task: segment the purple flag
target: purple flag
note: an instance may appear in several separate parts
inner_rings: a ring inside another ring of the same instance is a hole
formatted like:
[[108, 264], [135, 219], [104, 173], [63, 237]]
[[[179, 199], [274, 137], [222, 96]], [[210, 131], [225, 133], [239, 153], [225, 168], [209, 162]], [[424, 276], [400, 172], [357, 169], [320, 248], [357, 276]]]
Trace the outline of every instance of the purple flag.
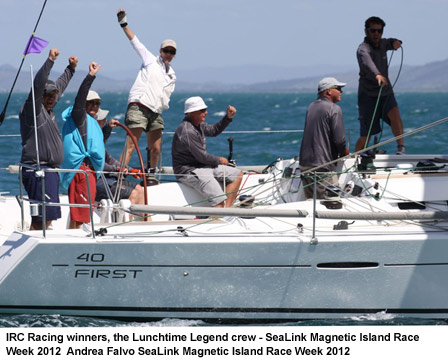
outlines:
[[42, 50], [48, 45], [48, 41], [39, 38], [34, 36], [35, 35], [31, 35], [24, 52], [24, 56], [30, 53], [41, 53]]

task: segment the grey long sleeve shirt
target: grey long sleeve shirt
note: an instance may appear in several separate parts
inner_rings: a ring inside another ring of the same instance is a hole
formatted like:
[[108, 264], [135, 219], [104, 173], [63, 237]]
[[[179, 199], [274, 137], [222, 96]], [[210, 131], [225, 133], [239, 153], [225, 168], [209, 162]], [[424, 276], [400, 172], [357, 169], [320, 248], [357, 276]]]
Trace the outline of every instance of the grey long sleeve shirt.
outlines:
[[172, 163], [175, 174], [188, 174], [196, 168], [207, 167], [215, 167], [219, 165], [219, 157], [209, 154], [206, 150], [206, 137], [214, 137], [218, 135], [233, 121], [225, 116], [218, 122], [212, 125], [204, 122], [197, 127], [186, 117], [178, 127], [175, 133], [172, 144]]
[[[393, 50], [393, 43], [399, 39], [392, 38], [381, 39], [379, 47], [375, 47], [365, 38], [363, 43], [360, 44], [357, 51], [357, 57], [360, 70], [359, 75], [359, 83], [358, 94], [377, 97], [379, 93], [380, 87], [376, 78], [379, 74], [387, 78], [390, 84], [388, 76], [388, 67], [387, 50]], [[392, 87], [389, 84], [383, 87], [381, 95], [385, 96], [393, 93]]]
[[[54, 167], [58, 167], [62, 164], [64, 154], [61, 133], [52, 109], [47, 112], [42, 103], [45, 86], [54, 63], [51, 59], [47, 59], [36, 75], [34, 81], [34, 89], [36, 112], [37, 134], [39, 149], [40, 163]], [[36, 144], [35, 139], [32, 91], [28, 97], [19, 114], [20, 122], [20, 129], [22, 141], [22, 148], [21, 163], [36, 164], [37, 160]], [[55, 84], [59, 91], [57, 97], [57, 101], [61, 97], [74, 74], [74, 70], [68, 65], [63, 74], [56, 80]]]
[[[318, 166], [336, 159], [341, 156], [344, 156], [346, 147], [345, 132], [341, 107], [326, 98], [321, 96], [309, 106], [306, 117], [305, 126], [300, 152], [300, 166]], [[336, 164], [331, 164], [322, 169], [332, 171], [336, 170]]]

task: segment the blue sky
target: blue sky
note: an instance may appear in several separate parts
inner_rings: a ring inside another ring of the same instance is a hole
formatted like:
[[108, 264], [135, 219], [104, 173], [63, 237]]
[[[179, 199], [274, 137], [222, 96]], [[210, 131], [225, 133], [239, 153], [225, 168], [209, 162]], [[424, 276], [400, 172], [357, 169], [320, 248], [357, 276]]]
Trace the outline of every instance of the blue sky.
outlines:
[[[188, 69], [242, 65], [276, 65], [288, 67], [324, 64], [330, 66], [343, 65], [356, 66], [355, 50], [363, 38], [363, 25], [366, 18], [372, 15], [380, 16], [387, 22], [384, 37], [396, 37], [404, 41], [404, 64], [419, 65], [448, 58], [448, 47], [446, 43], [446, 15], [448, 11], [448, 0], [274, 0], [93, 0], [49, 0], [35, 35], [50, 41], [50, 47], [57, 47], [61, 50], [60, 66], [64, 66], [69, 55], [77, 55], [80, 60], [79, 66], [86, 70], [90, 61], [94, 60], [103, 65], [104, 71], [128, 70], [136, 71], [140, 62], [118, 25], [116, 19], [116, 10], [121, 6], [127, 10], [130, 27], [150, 50], [157, 52], [161, 41], [165, 38], [174, 38], [178, 44], [178, 54], [173, 63], [175, 68]], [[3, 47], [0, 58], [0, 64], [8, 64], [18, 67], [27, 40], [33, 29], [44, 0], [1, 0], [3, 37]], [[48, 48], [40, 55], [27, 56], [26, 64], [40, 65], [48, 53]]]

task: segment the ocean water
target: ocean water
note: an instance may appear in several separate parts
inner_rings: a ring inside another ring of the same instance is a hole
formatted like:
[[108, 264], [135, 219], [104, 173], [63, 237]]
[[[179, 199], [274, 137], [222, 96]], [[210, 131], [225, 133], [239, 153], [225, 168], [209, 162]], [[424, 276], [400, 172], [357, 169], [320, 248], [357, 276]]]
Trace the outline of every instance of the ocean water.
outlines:
[[[171, 150], [172, 134], [183, 118], [183, 103], [188, 96], [199, 95], [203, 97], [208, 106], [207, 122], [212, 123], [220, 119], [225, 113], [226, 107], [230, 104], [237, 108], [237, 115], [226, 131], [233, 132], [265, 131], [261, 133], [233, 133], [207, 139], [208, 151], [216, 155], [228, 157], [229, 149], [227, 138], [234, 138], [233, 156], [238, 165], [265, 165], [279, 158], [290, 158], [298, 155], [302, 135], [296, 131], [303, 129], [306, 110], [309, 104], [316, 98], [316, 94], [298, 93], [220, 93], [186, 94], [175, 93], [172, 97], [170, 107], [164, 114], [165, 126], [162, 153], [162, 166], [171, 166]], [[0, 128], [0, 192], [18, 193], [18, 177], [6, 171], [9, 165], [19, 163], [21, 152], [21, 145], [18, 114], [27, 94], [14, 94], [11, 99], [4, 123]], [[55, 327], [73, 326], [77, 327], [138, 326], [209, 326], [210, 324], [196, 320], [164, 320], [153, 323], [123, 323], [111, 320], [57, 316], [17, 315], [0, 315], [0, 327]], [[396, 96], [404, 123], [405, 132], [416, 129], [448, 116], [448, 93], [398, 93]], [[395, 317], [385, 312], [373, 315], [336, 320], [293, 322], [288, 325], [399, 325], [446, 325], [445, 321]], [[405, 139], [407, 153], [418, 154], [448, 154], [447, 142], [448, 122]], [[357, 102], [357, 93], [345, 92], [340, 105], [343, 111], [347, 137], [350, 143], [350, 151], [354, 151], [354, 146], [359, 134]], [[110, 116], [124, 123], [127, 99], [127, 93], [100, 93], [103, 100], [101, 108], [110, 110]], [[123, 149], [125, 134], [123, 130], [117, 129], [108, 141], [107, 148], [112, 155], [118, 158]], [[59, 119], [62, 110], [73, 103], [75, 93], [66, 93], [54, 109]], [[390, 139], [392, 135], [389, 127], [385, 124], [380, 140]], [[392, 143], [382, 148], [389, 153], [395, 153], [396, 144]], [[143, 135], [138, 144], [145, 155], [146, 140]], [[0, 105], [3, 109], [7, 94], [0, 94]], [[135, 154], [130, 164], [137, 167], [137, 160]], [[273, 133], [265, 133], [269, 130], [282, 131]]]

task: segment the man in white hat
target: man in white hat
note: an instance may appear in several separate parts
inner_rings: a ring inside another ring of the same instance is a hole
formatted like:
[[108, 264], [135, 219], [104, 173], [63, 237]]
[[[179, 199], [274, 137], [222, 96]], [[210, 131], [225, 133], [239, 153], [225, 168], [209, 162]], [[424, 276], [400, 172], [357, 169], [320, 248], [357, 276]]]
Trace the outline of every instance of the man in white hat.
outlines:
[[[339, 81], [333, 77], [322, 78], [318, 85], [318, 99], [313, 102], [308, 108], [306, 116], [305, 126], [300, 151], [300, 167], [302, 171], [309, 170], [318, 167], [348, 154], [346, 147], [345, 132], [342, 111], [337, 103], [341, 100], [342, 89], [346, 84]], [[333, 164], [324, 166], [316, 170], [318, 174], [317, 182], [317, 191], [316, 198], [320, 199], [325, 198], [325, 190], [327, 186], [338, 186], [338, 179], [334, 172], [337, 164]], [[310, 173], [302, 176], [302, 181], [306, 198], [313, 198], [313, 189], [314, 175]]]
[[[196, 96], [186, 99], [184, 112], [186, 116], [176, 130], [172, 144], [172, 161], [174, 171], [178, 180], [198, 191], [213, 207], [230, 207], [235, 200], [241, 183], [243, 173], [237, 168], [230, 166], [226, 158], [213, 155], [206, 151], [206, 142], [205, 137], [213, 137], [218, 135], [232, 122], [237, 110], [229, 104], [225, 116], [218, 122], [212, 125], [206, 123], [207, 106], [201, 97]], [[221, 186], [225, 180], [225, 193]]]
[[[125, 123], [137, 140], [138, 140], [144, 130], [147, 137], [147, 147], [150, 152], [149, 167], [149, 172], [153, 180], [159, 157], [162, 140], [162, 131], [164, 128], [164, 122], [161, 115], [163, 110], [169, 109], [170, 97], [175, 87], [176, 78], [174, 70], [170, 64], [176, 55], [177, 47], [176, 42], [170, 39], [164, 40], [160, 47], [160, 56], [155, 56], [141, 43], [137, 37], [130, 29], [127, 22], [126, 13], [124, 9], [119, 9], [117, 15], [119, 23], [130, 42], [142, 60], [142, 64], [135, 81], [130, 91], [128, 99], [128, 107], [125, 120]], [[125, 164], [127, 165], [135, 148], [132, 141], [128, 136], [127, 147], [127, 152], [121, 155], [125, 157]]]

